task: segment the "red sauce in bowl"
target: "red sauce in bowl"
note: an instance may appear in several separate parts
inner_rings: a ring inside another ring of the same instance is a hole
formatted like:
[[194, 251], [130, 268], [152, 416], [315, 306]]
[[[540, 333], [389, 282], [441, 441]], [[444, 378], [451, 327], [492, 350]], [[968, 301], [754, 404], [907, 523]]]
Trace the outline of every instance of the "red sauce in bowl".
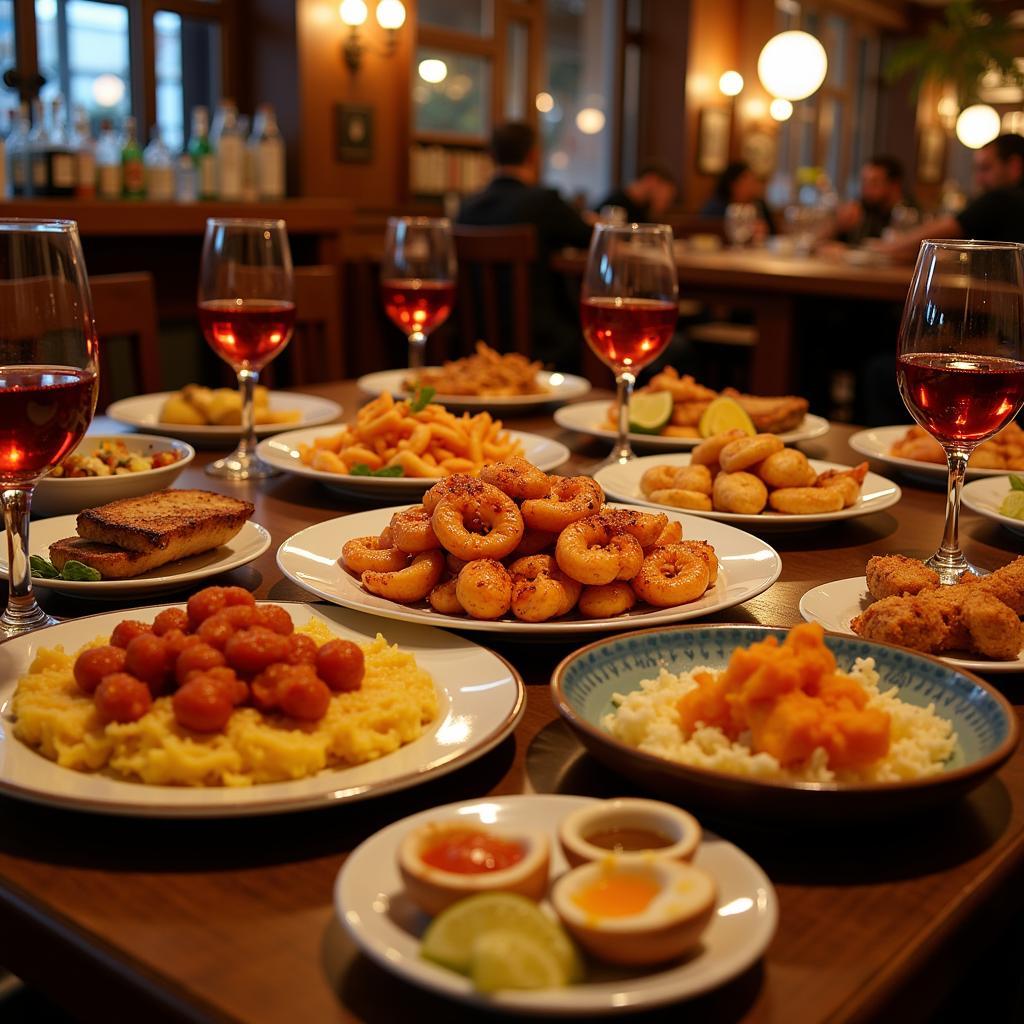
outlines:
[[420, 851], [420, 858], [426, 864], [437, 869], [457, 874], [481, 874], [508, 869], [522, 860], [525, 855], [524, 847], [516, 842], [502, 839], [480, 830], [458, 829], [445, 832]]

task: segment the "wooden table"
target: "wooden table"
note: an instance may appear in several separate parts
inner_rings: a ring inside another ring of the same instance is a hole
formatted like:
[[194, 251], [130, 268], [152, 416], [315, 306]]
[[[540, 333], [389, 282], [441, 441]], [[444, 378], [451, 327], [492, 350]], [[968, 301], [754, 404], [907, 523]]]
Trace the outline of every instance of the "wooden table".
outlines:
[[[904, 302], [911, 275], [911, 265], [856, 266], [837, 258], [785, 256], [763, 249], [698, 251], [676, 244], [675, 257], [679, 280], [680, 297], [752, 310], [759, 338], [751, 353], [750, 388], [754, 394], [785, 394], [794, 392], [796, 361], [794, 338], [797, 308], [802, 300], [812, 297], [849, 301]], [[563, 272], [580, 275], [585, 267], [586, 253], [581, 250], [566, 250], [554, 257], [553, 266]]]
[[[545, 684], [566, 648], [506, 643], [500, 647], [529, 683], [528, 709], [513, 738], [472, 766], [404, 793], [330, 810], [262, 819], [188, 822], [109, 819], [41, 808], [0, 797], [0, 962], [86, 1020], [229, 1020], [257, 1024], [300, 1021], [467, 1021], [481, 1018], [401, 983], [356, 954], [332, 915], [332, 884], [348, 850], [391, 821], [441, 803], [491, 794], [565, 792], [607, 795], [627, 793], [630, 787], [590, 760], [555, 716]], [[854, 829], [744, 827], [710, 823], [760, 861], [778, 889], [781, 911], [778, 932], [762, 962], [725, 987], [685, 1007], [670, 1008], [645, 1020], [720, 1022], [914, 1021], [927, 1018], [984, 942], [1020, 912], [1024, 896], [1024, 753], [1018, 752], [1001, 772], [969, 798], [927, 818]], [[817, 583], [861, 574], [870, 553], [927, 554], [940, 538], [943, 495], [905, 482], [903, 501], [890, 511], [820, 530], [769, 538], [783, 555], [783, 577], [766, 594], [713, 620], [789, 625], [798, 621], [798, 597]], [[354, 509], [311, 482], [281, 476], [261, 485], [223, 487], [257, 502], [256, 520], [271, 530], [276, 544], [250, 568], [232, 575], [265, 599], [304, 600], [305, 593], [283, 579], [274, 562], [275, 546], [299, 528]], [[968, 513], [962, 522], [968, 557], [994, 568], [1020, 551], [1021, 541]], [[575, 449], [571, 469], [584, 471], [607, 448], [558, 429], [546, 416], [517, 421], [514, 426], [559, 437]], [[829, 436], [806, 447], [812, 456], [854, 462], [846, 427], [835, 427]], [[1006, 676], [992, 679], [1019, 709], [1024, 703], [1024, 680]], [[181, 479], [181, 486], [217, 486], [197, 468], [213, 456], [203, 452]], [[353, 409], [358, 400], [352, 384], [317, 389]], [[48, 602], [57, 613], [84, 614], [96, 609], [64, 599]]]

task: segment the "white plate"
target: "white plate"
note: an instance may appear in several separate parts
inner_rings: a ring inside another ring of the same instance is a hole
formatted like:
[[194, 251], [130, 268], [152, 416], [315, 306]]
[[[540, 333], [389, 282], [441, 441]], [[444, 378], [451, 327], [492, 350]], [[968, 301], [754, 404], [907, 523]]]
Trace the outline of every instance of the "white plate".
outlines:
[[[836, 512], [812, 514], [790, 515], [774, 512], [769, 509], [756, 515], [686, 509], [687, 514], [757, 530], [783, 531], [804, 529], [811, 525], [820, 525], [870, 514], [888, 508], [900, 500], [901, 492], [899, 487], [887, 479], [869, 472], [862, 486], [860, 500], [854, 505]], [[678, 453], [643, 457], [626, 464], [607, 466], [597, 472], [594, 478], [602, 487], [608, 497], [666, 511], [682, 511], [647, 499], [640, 488], [641, 477], [651, 467], [660, 465], [685, 466], [690, 464], [691, 455]], [[818, 474], [831, 469], [844, 470], [851, 467], [817, 460], [810, 460], [811, 465]]]
[[64, 478], [45, 477], [37, 484], [32, 500], [32, 514], [40, 516], [66, 515], [114, 501], [146, 494], [169, 487], [195, 457], [195, 450], [184, 442], [159, 436], [140, 434], [97, 434], [87, 434], [71, 454], [81, 453], [88, 454], [103, 442], [114, 441], [121, 443], [131, 452], [146, 456], [164, 452], [174, 452], [179, 456], [176, 462], [160, 468], [108, 476]]
[[1011, 490], [1008, 476], [1004, 475], [1000, 477], [978, 479], [966, 485], [962, 491], [961, 500], [965, 507], [1004, 526], [1015, 534], [1024, 535], [1024, 520], [1018, 519], [1002, 514], [998, 509]]
[[[865, 577], [856, 577], [823, 584], [806, 592], [800, 600], [799, 610], [805, 620], [817, 622], [829, 630], [854, 636], [850, 624], [851, 620], [858, 615], [872, 602]], [[1024, 671], [1024, 650], [1016, 661], [998, 661], [974, 658], [962, 659], [939, 654], [935, 655], [952, 665], [982, 674], [1016, 672]]]
[[[318, 481], [330, 489], [345, 495], [391, 500], [416, 499], [442, 478], [369, 477], [332, 473], [315, 469], [302, 463], [298, 451], [298, 444], [312, 444], [316, 438], [329, 435], [331, 431], [309, 428], [280, 434], [260, 442], [257, 449], [258, 455], [275, 468]], [[567, 462], [571, 453], [567, 446], [540, 435], [510, 430], [508, 435], [522, 444], [525, 458], [546, 473]]]
[[668, 518], [682, 522], [684, 538], [705, 539], [714, 546], [720, 565], [718, 580], [700, 600], [676, 607], [657, 609], [641, 604], [628, 613], [611, 619], [586, 619], [574, 617], [533, 624], [512, 619], [491, 621], [439, 614], [425, 602], [415, 605], [401, 605], [363, 590], [359, 580], [346, 571], [339, 562], [342, 545], [351, 538], [379, 534], [402, 506], [354, 514], [323, 522], [296, 533], [278, 548], [277, 563], [285, 575], [308, 591], [333, 603], [392, 619], [440, 626], [451, 629], [481, 631], [491, 633], [557, 636], [594, 632], [615, 632], [695, 619], [746, 602], [771, 586], [781, 573], [782, 561], [774, 549], [756, 537], [726, 525], [673, 512]]
[[[554, 414], [555, 421], [561, 427], [597, 438], [613, 441], [617, 440], [617, 432], [605, 425], [607, 412], [611, 399], [578, 403], [558, 409]], [[668, 437], [657, 435], [630, 433], [629, 437], [632, 444], [637, 447], [676, 451], [691, 449], [701, 442], [702, 438]], [[826, 419], [808, 413], [798, 428], [776, 435], [787, 444], [813, 439], [828, 433], [830, 425]]]
[[35, 632], [0, 645], [0, 791], [32, 801], [80, 810], [137, 816], [182, 818], [238, 816], [275, 813], [335, 805], [407, 788], [446, 773], [485, 754], [514, 729], [525, 705], [524, 685], [505, 660], [467, 640], [434, 630], [379, 621], [335, 608], [321, 608], [299, 603], [282, 603], [297, 625], [320, 619], [338, 636], [365, 643], [382, 631], [387, 640], [415, 656], [417, 663], [433, 677], [439, 698], [439, 716], [418, 739], [392, 753], [358, 766], [326, 769], [306, 779], [241, 787], [173, 787], [122, 781], [99, 774], [74, 771], [51, 762], [14, 737], [9, 705], [18, 677], [26, 672], [38, 649], [61, 644], [70, 652], [99, 635], [106, 635], [125, 617], [150, 621], [165, 605], [89, 616]]
[[[238, 534], [226, 544], [210, 551], [173, 562], [128, 579], [87, 582], [33, 577], [33, 587], [42, 590], [51, 590], [78, 597], [91, 597], [106, 600], [119, 600], [135, 596], [151, 596], [189, 588], [198, 582], [243, 566], [256, 559], [267, 550], [271, 541], [270, 535], [263, 527], [247, 521]], [[49, 546], [57, 540], [77, 536], [76, 515], [67, 515], [32, 522], [30, 530], [30, 553], [49, 559]], [[6, 579], [8, 575], [6, 533], [0, 533], [0, 578]]]
[[336, 880], [334, 898], [336, 914], [361, 950], [383, 968], [416, 985], [479, 1008], [526, 1015], [588, 1016], [630, 1012], [691, 998], [717, 987], [743, 972], [762, 955], [774, 933], [779, 911], [774, 887], [759, 866], [736, 846], [707, 832], [693, 859], [696, 865], [713, 875], [718, 886], [717, 909], [697, 952], [680, 962], [640, 968], [610, 968], [588, 959], [586, 981], [568, 987], [531, 991], [505, 990], [487, 996], [476, 991], [468, 978], [420, 958], [419, 947], [428, 919], [405, 899], [397, 866], [397, 851], [405, 836], [428, 821], [459, 814], [468, 822], [544, 830], [550, 835], [552, 879], [568, 869], [557, 840], [558, 823], [571, 812], [598, 802], [592, 798], [562, 795], [531, 795], [493, 798], [430, 809], [395, 823], [366, 840], [348, 857]]
[[[203, 426], [169, 423], [158, 420], [160, 412], [166, 399], [177, 392], [162, 392], [141, 395], [115, 401], [105, 410], [108, 417], [133, 428], [185, 440], [192, 444], [227, 447], [236, 443], [241, 433], [239, 425]], [[342, 407], [333, 401], [315, 396], [296, 392], [270, 392], [269, 407], [275, 410], [299, 410], [300, 418], [292, 423], [256, 425], [255, 431], [260, 437], [295, 428], [313, 426], [333, 422], [342, 414]]]
[[[533, 395], [480, 396], [435, 394], [431, 400], [444, 405], [452, 411], [478, 411], [491, 409], [500, 415], [509, 415], [515, 412], [535, 411], [546, 406], [561, 404], [584, 396], [590, 392], [591, 384], [585, 377], [546, 371], [539, 371], [536, 378], [539, 385], [547, 389], [545, 393]], [[358, 378], [357, 384], [364, 393], [375, 397], [387, 392], [398, 398], [407, 398], [411, 394], [401, 386], [411, 372], [405, 369], [379, 371]], [[440, 367], [427, 367], [426, 370], [436, 370]]]
[[[907, 424], [872, 428], [860, 431], [850, 437], [848, 443], [857, 452], [885, 464], [905, 470], [908, 474], [924, 477], [934, 481], [945, 481], [949, 473], [946, 464], [933, 463], [890, 455], [893, 444], [904, 438], [911, 425]], [[973, 468], [969, 467], [966, 474], [968, 479], [986, 477], [1005, 476], [1008, 471], [1003, 469]]]

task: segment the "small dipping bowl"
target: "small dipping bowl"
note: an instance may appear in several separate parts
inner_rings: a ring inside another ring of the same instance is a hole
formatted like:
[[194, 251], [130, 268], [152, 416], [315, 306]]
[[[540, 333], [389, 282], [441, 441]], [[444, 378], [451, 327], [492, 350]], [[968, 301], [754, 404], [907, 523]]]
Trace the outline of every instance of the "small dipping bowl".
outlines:
[[[602, 860], [610, 855], [651, 854], [664, 858], [688, 862], [692, 859], [702, 838], [701, 825], [691, 814], [665, 802], [635, 798], [617, 798], [582, 808], [568, 815], [562, 822], [559, 829], [560, 846], [571, 867]], [[649, 846], [644, 841], [648, 835], [652, 840]], [[591, 841], [600, 838], [602, 843]]]

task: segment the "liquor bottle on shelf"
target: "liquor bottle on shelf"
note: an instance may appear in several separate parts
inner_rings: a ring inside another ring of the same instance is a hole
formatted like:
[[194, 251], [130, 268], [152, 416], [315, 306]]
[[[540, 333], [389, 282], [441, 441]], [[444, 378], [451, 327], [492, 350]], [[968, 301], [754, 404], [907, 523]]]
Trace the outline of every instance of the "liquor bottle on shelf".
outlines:
[[196, 167], [190, 155], [186, 151], [178, 157], [177, 162], [175, 180], [175, 199], [182, 203], [190, 203], [198, 200], [198, 179]]
[[93, 198], [96, 193], [96, 162], [95, 145], [92, 138], [88, 115], [83, 107], [79, 106], [75, 108], [74, 127], [71, 142], [76, 161], [76, 180], [75, 195], [79, 198]]
[[188, 151], [196, 171], [199, 198], [203, 200], [217, 199], [217, 171], [215, 158], [209, 140], [209, 120], [208, 111], [205, 106], [196, 106], [192, 113], [192, 125]]
[[6, 155], [11, 195], [16, 199], [28, 195], [29, 168], [28, 163], [28, 137], [30, 128], [28, 103], [22, 100], [17, 111], [12, 113], [13, 125], [6, 142]]
[[28, 194], [34, 196], [45, 196], [49, 195], [48, 156], [47, 152], [49, 144], [42, 101], [37, 98], [32, 101], [32, 125], [27, 142], [29, 166]]
[[144, 152], [146, 194], [150, 200], [168, 202], [175, 198], [175, 171], [174, 160], [171, 153], [162, 140], [158, 124], [154, 125], [150, 134], [150, 140]]
[[121, 145], [113, 129], [112, 122], [105, 118], [101, 123], [99, 136], [96, 147], [97, 183], [97, 194], [104, 199], [120, 199], [122, 195], [122, 172]]
[[124, 122], [124, 142], [121, 152], [123, 196], [129, 199], [143, 199], [146, 195], [146, 184], [143, 154], [136, 137], [136, 122], [134, 117], [128, 116]]
[[274, 107], [268, 103], [263, 103], [258, 108], [249, 142], [249, 151], [253, 156], [255, 171], [257, 196], [263, 200], [275, 200], [283, 198], [286, 194], [285, 175], [285, 145], [279, 131]]
[[49, 182], [49, 195], [57, 197], [71, 197], [75, 195], [77, 183], [77, 160], [68, 134], [62, 98], [58, 95], [50, 103], [50, 126], [48, 135], [47, 160], [47, 175]]
[[224, 201], [240, 201], [243, 195], [244, 179], [245, 150], [244, 141], [238, 129], [238, 110], [233, 100], [226, 99], [220, 101], [210, 134], [210, 142], [215, 154], [217, 167], [217, 181], [219, 198]]
[[258, 199], [257, 170], [255, 153], [249, 144], [252, 133], [252, 119], [247, 115], [240, 115], [238, 121], [238, 133], [243, 142], [243, 175], [242, 200], [246, 202], [253, 202]]

